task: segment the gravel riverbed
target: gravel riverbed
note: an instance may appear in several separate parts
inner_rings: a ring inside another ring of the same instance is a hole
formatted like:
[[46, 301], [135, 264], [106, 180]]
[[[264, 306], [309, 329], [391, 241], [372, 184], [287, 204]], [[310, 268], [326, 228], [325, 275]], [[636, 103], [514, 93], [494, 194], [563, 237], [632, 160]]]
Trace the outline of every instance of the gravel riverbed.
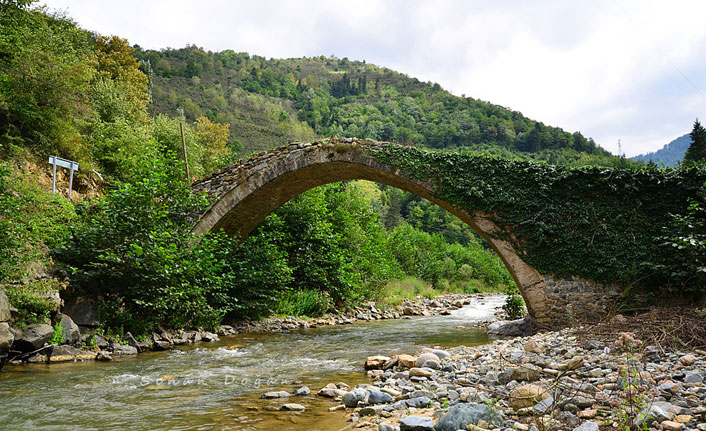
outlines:
[[[588, 431], [623, 429], [642, 429], [676, 431], [706, 430], [706, 351], [663, 351], [660, 347], [645, 345], [630, 333], [621, 333], [610, 343], [577, 337], [576, 330], [567, 329], [530, 336], [496, 340], [489, 345], [451, 348], [444, 350], [431, 348], [408, 355], [372, 356], [364, 360], [370, 382], [351, 387], [333, 382], [322, 388], [314, 388], [313, 395], [332, 399], [331, 411], [345, 410], [352, 429], [390, 431], [397, 430], [432, 431], [481, 430], [485, 429], [531, 431], [557, 430]], [[286, 402], [282, 408], [297, 410], [301, 405], [289, 402], [290, 392], [281, 391], [263, 395], [263, 402]]]

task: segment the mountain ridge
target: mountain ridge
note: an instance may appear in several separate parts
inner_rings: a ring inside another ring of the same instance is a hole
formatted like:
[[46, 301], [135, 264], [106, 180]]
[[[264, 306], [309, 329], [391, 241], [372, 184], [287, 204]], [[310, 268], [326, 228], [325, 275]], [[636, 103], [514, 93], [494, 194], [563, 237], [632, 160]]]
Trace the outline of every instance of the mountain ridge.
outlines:
[[573, 159], [586, 155], [604, 158], [613, 156], [577, 131], [572, 133], [526, 117], [521, 113], [508, 108], [468, 97], [455, 96], [436, 83], [424, 82], [391, 69], [359, 61], [324, 56], [281, 59], [271, 59], [230, 50], [212, 52], [193, 46], [178, 49], [144, 50], [136, 45], [134, 54], [142, 63], [147, 74], [151, 76], [153, 114], [173, 115], [180, 108], [188, 121], [203, 115], [212, 121], [231, 125], [231, 137], [234, 145], [240, 145], [243, 153], [265, 149], [293, 141], [304, 141], [326, 136], [345, 136], [374, 139], [444, 149], [491, 149], [503, 152], [536, 154], [546, 151], [570, 152]]
[[689, 134], [687, 133], [673, 140], [660, 149], [656, 151], [638, 155], [630, 158], [635, 161], [642, 161], [646, 163], [652, 161], [659, 164], [664, 164], [665, 166], [676, 167], [683, 159], [686, 151], [692, 142]]

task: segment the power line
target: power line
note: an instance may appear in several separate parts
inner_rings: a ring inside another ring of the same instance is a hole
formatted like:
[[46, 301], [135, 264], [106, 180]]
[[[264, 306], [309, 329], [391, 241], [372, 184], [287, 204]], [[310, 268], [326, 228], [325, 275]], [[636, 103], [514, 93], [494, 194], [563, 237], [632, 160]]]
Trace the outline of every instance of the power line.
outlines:
[[624, 9], [618, 0], [613, 0], [616, 5], [636, 29], [641, 33], [643, 37], [649, 41], [653, 48], [657, 50], [679, 75], [687, 82], [706, 100], [706, 94], [684, 73], [681, 70], [661, 48], [657, 45], [634, 19], [630, 15], [625, 8]]

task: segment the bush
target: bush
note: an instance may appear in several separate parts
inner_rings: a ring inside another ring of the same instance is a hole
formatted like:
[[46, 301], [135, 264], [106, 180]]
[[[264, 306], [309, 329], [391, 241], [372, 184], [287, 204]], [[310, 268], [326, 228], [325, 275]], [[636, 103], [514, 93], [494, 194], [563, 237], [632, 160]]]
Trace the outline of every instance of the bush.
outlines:
[[504, 305], [503, 304], [503, 309], [511, 320], [518, 319], [525, 315], [526, 311], [525, 308], [525, 304], [523, 299], [518, 293], [512, 292], [508, 296]]
[[330, 303], [328, 297], [323, 293], [313, 290], [296, 290], [292, 291], [286, 291], [281, 294], [276, 305], [276, 313], [284, 315], [299, 316], [318, 317], [326, 313], [330, 307]]
[[157, 324], [177, 328], [187, 326], [212, 328], [219, 323], [225, 311], [209, 304], [208, 299], [224, 290], [222, 274], [226, 266], [225, 259], [232, 244], [229, 239], [219, 235], [212, 235], [199, 239], [191, 233], [192, 215], [201, 212], [207, 204], [205, 197], [192, 195], [187, 185], [179, 179], [180, 165], [170, 153], [155, 145], [147, 146], [142, 157], [132, 161], [130, 177], [137, 178], [132, 184], [122, 183], [94, 205], [80, 207], [81, 222], [74, 224], [71, 239], [56, 253], [60, 259], [71, 266], [71, 283], [75, 292], [99, 299], [101, 316], [106, 327], [140, 334], [150, 331]]

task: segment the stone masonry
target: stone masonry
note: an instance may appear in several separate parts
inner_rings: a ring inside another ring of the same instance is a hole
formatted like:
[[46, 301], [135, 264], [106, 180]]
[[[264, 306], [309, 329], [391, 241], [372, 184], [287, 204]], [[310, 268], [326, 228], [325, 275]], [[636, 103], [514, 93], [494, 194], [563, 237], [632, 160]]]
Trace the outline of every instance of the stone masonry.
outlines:
[[243, 239], [262, 222], [266, 216], [292, 198], [309, 189], [329, 183], [350, 180], [362, 179], [394, 186], [429, 200], [449, 211], [465, 222], [486, 240], [500, 256], [519, 287], [535, 324], [540, 327], [558, 327], [570, 324], [570, 317], [599, 317], [609, 310], [615, 289], [577, 278], [557, 280], [550, 274], [541, 274], [521, 259], [508, 242], [491, 236], [501, 230], [482, 208], [476, 208], [473, 215], [435, 197], [433, 185], [414, 179], [397, 169], [377, 161], [369, 152], [391, 143], [352, 138], [332, 138], [310, 143], [294, 143], [252, 156], [211, 175], [193, 184], [192, 192], [204, 192], [216, 200], [199, 218], [193, 231], [199, 233], [222, 230], [231, 235], [240, 235]]

